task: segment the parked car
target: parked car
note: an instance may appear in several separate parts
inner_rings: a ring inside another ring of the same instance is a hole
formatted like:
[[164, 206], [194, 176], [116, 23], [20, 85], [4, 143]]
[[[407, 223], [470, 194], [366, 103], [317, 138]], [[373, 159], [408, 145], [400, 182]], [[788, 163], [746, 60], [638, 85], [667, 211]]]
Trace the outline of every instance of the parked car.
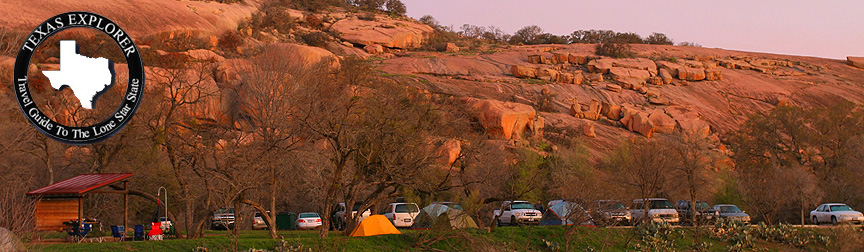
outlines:
[[505, 224], [509, 225], [530, 224], [538, 224], [542, 218], [542, 213], [538, 210], [534, 209], [533, 205], [527, 201], [504, 201], [501, 208], [494, 210], [493, 214], [493, 218], [496, 216], [500, 216], [497, 221], [498, 227]]
[[745, 222], [743, 223], [748, 223], [752, 220], [750, 216], [735, 205], [727, 204], [719, 204], [712, 207], [719, 212], [719, 218], [731, 220]]
[[[667, 199], [663, 198], [649, 198], [646, 204], [643, 199], [639, 199], [633, 200], [633, 206], [630, 210], [634, 221], [641, 221], [648, 217], [650, 221], [657, 222], [679, 223], [679, 217], [678, 213]], [[648, 209], [647, 214], [644, 209], [647, 203]]]
[[[348, 217], [346, 217], [346, 206], [344, 202], [338, 204], [334, 207], [334, 211], [332, 215], [332, 228], [339, 230], [343, 230], [346, 228]], [[355, 216], [360, 208], [363, 204], [363, 202], [355, 202], [352, 208], [351, 212], [351, 216]], [[359, 219], [361, 221], [371, 215], [371, 211], [367, 208], [361, 215]]]
[[234, 228], [235, 216], [234, 208], [221, 208], [215, 211], [214, 210], [211, 220], [211, 229], [223, 229]]
[[161, 224], [160, 227], [163, 231], [168, 231], [174, 225], [173, 221], [169, 220], [171, 219], [166, 217], [162, 216], [164, 217], [159, 217], [158, 220], [160, 223]]
[[595, 221], [602, 225], [616, 225], [620, 224], [629, 225], [632, 220], [632, 215], [630, 210], [621, 202], [617, 200], [598, 200], [593, 203], [590, 211], [592, 216]]
[[296, 223], [297, 228], [303, 230], [308, 230], [317, 229], [322, 226], [322, 222], [321, 218], [317, 213], [313, 212], [304, 212], [299, 214]]
[[860, 212], [854, 210], [846, 204], [838, 203], [827, 203], [819, 206], [814, 210], [809, 213], [814, 224], [818, 225], [818, 224], [831, 221], [829, 222], [836, 226], [839, 223], [854, 223], [859, 224], [864, 223], [864, 215]]
[[[267, 229], [268, 225], [265, 218], [264, 219], [260, 212], [255, 212], [253, 216], [252, 222], [253, 226], [253, 230], [260, 229]], [[271, 212], [267, 211], [267, 215]]]
[[382, 214], [390, 220], [396, 228], [403, 227], [411, 227], [420, 211], [418, 205], [414, 203], [390, 203]]
[[[688, 200], [680, 200], [676, 202], [675, 208], [680, 216], [682, 222], [690, 223], [693, 219], [692, 214], [695, 214], [695, 221], [702, 224], [709, 224], [714, 222], [719, 215], [719, 211], [714, 209], [706, 202], [697, 200], [695, 204], [691, 204], [692, 202]], [[694, 207], [696, 211], [692, 211]]]

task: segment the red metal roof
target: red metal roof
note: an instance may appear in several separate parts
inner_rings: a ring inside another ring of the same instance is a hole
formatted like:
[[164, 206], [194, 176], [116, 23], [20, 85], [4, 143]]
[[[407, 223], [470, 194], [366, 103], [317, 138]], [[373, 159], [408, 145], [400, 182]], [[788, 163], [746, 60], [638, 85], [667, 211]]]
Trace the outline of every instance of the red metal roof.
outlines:
[[99, 174], [84, 174], [73, 177], [56, 183], [27, 193], [29, 195], [42, 195], [73, 194], [80, 195], [90, 191], [127, 178], [133, 175], [132, 173], [101, 173]]

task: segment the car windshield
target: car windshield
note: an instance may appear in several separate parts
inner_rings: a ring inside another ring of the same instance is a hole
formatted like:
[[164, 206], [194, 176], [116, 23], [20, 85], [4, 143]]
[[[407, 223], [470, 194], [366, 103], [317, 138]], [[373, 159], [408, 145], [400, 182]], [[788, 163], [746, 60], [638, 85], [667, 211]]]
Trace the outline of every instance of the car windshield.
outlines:
[[614, 210], [621, 210], [626, 209], [626, 208], [623, 203], [619, 202], [607, 202], [603, 204], [603, 209]]
[[721, 206], [719, 210], [723, 213], [739, 213], [743, 212], [736, 206]]
[[361, 202], [355, 202], [353, 206], [352, 211], [358, 211], [360, 207], [361, 207], [363, 203]]
[[166, 219], [166, 217], [159, 217], [159, 221], [170, 221], [170, 219]]
[[214, 213], [219, 214], [232, 214], [234, 213], [234, 209], [232, 208], [227, 208], [229, 209], [223, 208], [218, 210]]
[[533, 209], [533, 207], [530, 203], [524, 202], [515, 202], [517, 203], [512, 203], [510, 207], [512, 209]]
[[460, 204], [456, 203], [443, 203], [443, 205], [445, 205], [449, 207], [450, 208], [458, 210], [463, 210]]
[[671, 203], [667, 200], [652, 200], [650, 205], [650, 209], [672, 209], [673, 207]]
[[319, 218], [318, 214], [316, 213], [301, 213], [300, 215], [299, 213], [299, 218]]
[[834, 212], [835, 211], [853, 211], [849, 206], [845, 205], [831, 205], [830, 207], [830, 211]]
[[705, 202], [697, 202], [696, 205], [696, 209], [701, 210], [711, 209], [710, 208], [710, 206]]

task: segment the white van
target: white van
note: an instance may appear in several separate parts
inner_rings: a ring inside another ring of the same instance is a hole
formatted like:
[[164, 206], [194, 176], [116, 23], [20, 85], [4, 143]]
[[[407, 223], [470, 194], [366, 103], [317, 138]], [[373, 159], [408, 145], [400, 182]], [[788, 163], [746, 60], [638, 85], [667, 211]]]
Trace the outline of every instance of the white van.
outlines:
[[643, 199], [639, 199], [633, 200], [633, 206], [630, 210], [632, 217], [635, 221], [642, 221], [645, 217], [650, 218], [651, 221], [656, 222], [679, 223], [679, 217], [678, 213], [667, 199], [663, 198], [648, 198], [648, 214], [645, 213], [645, 204], [643, 204]]
[[392, 222], [395, 227], [400, 228], [411, 227], [420, 211], [418, 205], [414, 203], [390, 203], [382, 214]]

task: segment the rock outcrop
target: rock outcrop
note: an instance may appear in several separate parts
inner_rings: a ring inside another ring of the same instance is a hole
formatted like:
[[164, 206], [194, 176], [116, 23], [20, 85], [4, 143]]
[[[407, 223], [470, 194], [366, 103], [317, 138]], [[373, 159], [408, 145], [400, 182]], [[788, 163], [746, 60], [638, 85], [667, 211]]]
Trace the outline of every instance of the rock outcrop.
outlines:
[[[488, 135], [495, 138], [504, 139], [520, 139], [524, 137], [526, 133], [533, 135], [537, 135], [542, 133], [542, 119], [538, 117], [533, 107], [524, 104], [485, 99], [481, 100], [473, 99], [466, 100], [476, 112], [476, 117], [486, 130]], [[541, 125], [536, 125], [539, 121]]]
[[864, 69], [864, 57], [854, 57], [851, 56], [847, 57], [847, 64], [849, 64], [851, 66], [857, 67], [863, 69]]
[[434, 31], [434, 29], [426, 25], [414, 22], [392, 19], [382, 15], [376, 15], [376, 21], [362, 20], [355, 16], [340, 20], [334, 23], [329, 29], [337, 32], [342, 39], [355, 44], [368, 45], [376, 44], [391, 48], [399, 48], [403, 49], [419, 47], [424, 42], [428, 35]]

